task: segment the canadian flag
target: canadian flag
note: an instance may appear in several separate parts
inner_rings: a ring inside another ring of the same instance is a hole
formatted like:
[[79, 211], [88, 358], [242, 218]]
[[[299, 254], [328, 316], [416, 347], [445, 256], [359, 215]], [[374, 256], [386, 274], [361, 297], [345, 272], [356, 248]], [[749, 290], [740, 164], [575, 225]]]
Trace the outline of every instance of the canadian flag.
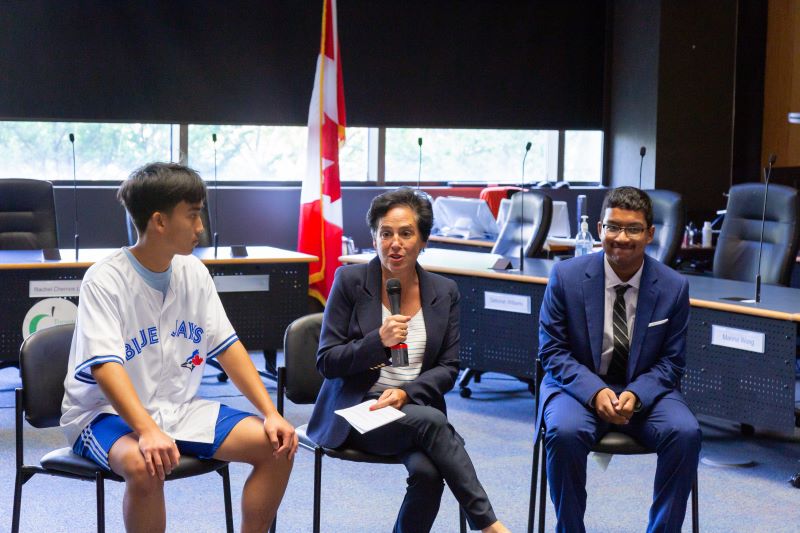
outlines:
[[340, 264], [338, 260], [342, 250], [342, 210], [339, 168], [339, 146], [345, 141], [345, 108], [337, 27], [336, 0], [323, 0], [321, 47], [317, 62], [315, 80], [309, 109], [308, 122], [307, 166], [301, 192], [301, 201], [298, 237], [298, 251], [317, 256], [319, 261], [309, 265], [309, 294], [325, 305], [333, 280], [334, 272]]

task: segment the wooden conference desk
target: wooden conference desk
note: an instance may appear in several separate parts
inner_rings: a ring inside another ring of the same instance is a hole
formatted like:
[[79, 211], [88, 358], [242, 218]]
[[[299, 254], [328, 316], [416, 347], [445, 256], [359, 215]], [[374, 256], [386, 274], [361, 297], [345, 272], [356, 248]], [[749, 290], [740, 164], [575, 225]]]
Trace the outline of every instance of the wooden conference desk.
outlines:
[[[292, 251], [263, 246], [248, 246], [248, 257], [232, 257], [230, 247], [220, 247], [215, 260], [213, 248], [198, 248], [192, 253], [202, 260], [214, 277], [221, 300], [231, 322], [247, 349], [263, 349], [266, 355], [282, 347], [284, 330], [293, 320], [307, 313], [308, 263], [316, 261], [316, 257]], [[0, 364], [17, 361], [19, 348], [23, 339], [23, 323], [32, 306], [49, 298], [66, 299], [77, 305], [80, 281], [88, 268], [97, 261], [112, 253], [114, 249], [82, 249], [76, 262], [74, 250], [61, 249], [61, 260], [43, 260], [41, 250], [19, 251], [0, 251], [0, 290], [3, 298], [0, 325]], [[28, 318], [25, 337], [31, 333], [42, 320]], [[46, 307], [55, 313], [56, 308], [44, 303]]]
[[[792, 433], [794, 426], [794, 367], [797, 324], [800, 320], [800, 290], [764, 285], [760, 305], [724, 301], [731, 296], [752, 297], [754, 290], [752, 283], [693, 276], [689, 276], [692, 311], [687, 338], [687, 370], [682, 382], [683, 392], [695, 412], [784, 433]], [[428, 248], [419, 258], [420, 264], [427, 269], [450, 277], [458, 283], [461, 294], [461, 359], [463, 367], [486, 372], [500, 372], [523, 378], [533, 379], [534, 362], [538, 349], [538, 315], [553, 260], [525, 259], [524, 272], [494, 271], [490, 269], [499, 256], [490, 254]], [[746, 343], [763, 334], [763, 352], [735, 348], [712, 342], [712, 330]], [[372, 253], [341, 257], [345, 263], [363, 263], [372, 258]]]

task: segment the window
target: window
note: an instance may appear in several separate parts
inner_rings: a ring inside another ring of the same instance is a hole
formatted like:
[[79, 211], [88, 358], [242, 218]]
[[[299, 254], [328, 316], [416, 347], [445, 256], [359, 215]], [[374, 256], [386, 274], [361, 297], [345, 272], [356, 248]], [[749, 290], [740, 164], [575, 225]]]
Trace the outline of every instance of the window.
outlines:
[[525, 160], [525, 183], [548, 179], [556, 181], [558, 148], [558, 132], [549, 130], [496, 130], [452, 129], [387, 129], [385, 163], [386, 181], [416, 181], [419, 173], [419, 138], [423, 139], [421, 181], [504, 183], [519, 183], [522, 178], [522, 163], [527, 142], [532, 142], [532, 147]]
[[3, 148], [3, 163], [0, 167], [0, 178], [16, 177], [45, 179], [52, 181], [73, 180], [72, 157], [72, 146], [69, 140], [70, 132], [75, 135], [76, 176], [78, 180], [121, 180], [127, 177], [131, 171], [149, 161], [177, 160], [177, 141], [173, 142], [172, 134], [177, 139], [178, 126], [166, 124], [137, 124], [9, 121], [0, 123], [0, 144]]
[[[179, 161], [179, 132], [188, 130], [188, 164], [209, 181], [213, 181], [215, 148], [218, 180], [222, 182], [265, 182], [300, 183], [305, 176], [307, 156], [307, 128], [303, 126], [199, 125], [113, 123], [0, 121], [0, 144], [4, 150], [0, 177], [26, 177], [55, 181], [72, 179], [72, 145], [69, 140], [69, 133], [75, 134], [76, 178], [81, 181], [119, 181], [125, 179], [131, 171], [150, 161]], [[603, 131], [587, 131], [386, 128], [348, 127], [346, 141], [339, 153], [341, 182], [376, 182], [382, 159], [385, 182], [414, 182], [419, 178], [425, 182], [472, 182], [476, 184], [519, 184], [523, 178], [523, 156], [525, 184], [563, 179], [574, 184], [600, 184], [602, 179], [603, 159]], [[563, 135], [563, 154], [559, 153], [559, 133]], [[419, 138], [423, 141], [421, 167]], [[525, 146], [529, 141], [532, 149], [525, 155]], [[558, 176], [559, 165], [563, 168], [563, 177]], [[385, 142], [368, 142], [381, 137]], [[382, 143], [386, 149], [380, 153]]]
[[[303, 126], [232, 126], [189, 125], [189, 165], [196, 170], [207, 180], [214, 180], [214, 150], [216, 145], [217, 169], [217, 180], [225, 181], [302, 181], [306, 170], [307, 127]], [[347, 141], [340, 151], [340, 180], [365, 181], [367, 176], [367, 128], [346, 128]], [[217, 134], [217, 142], [213, 143], [212, 134]]]
[[574, 131], [566, 130], [564, 144], [564, 180], [573, 183], [590, 183], [599, 184], [602, 180], [603, 150], [603, 131]]

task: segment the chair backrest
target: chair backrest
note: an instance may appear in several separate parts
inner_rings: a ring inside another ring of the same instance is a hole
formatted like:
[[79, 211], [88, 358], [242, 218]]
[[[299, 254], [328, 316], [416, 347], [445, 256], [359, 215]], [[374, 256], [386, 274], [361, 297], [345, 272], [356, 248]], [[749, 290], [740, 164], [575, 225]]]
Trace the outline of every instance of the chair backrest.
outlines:
[[[763, 202], [765, 187], [763, 183], [744, 183], [731, 187], [725, 216], [714, 254], [713, 273], [715, 277], [746, 281], [754, 281], [757, 273]], [[764, 231], [763, 255], [761, 261], [762, 282], [772, 284], [789, 285], [792, 268], [795, 263], [800, 233], [798, 218], [800, 207], [800, 198], [796, 189], [780, 185], [771, 185], [768, 190]]]
[[318, 348], [323, 317], [323, 313], [315, 313], [300, 318], [291, 323], [286, 329], [284, 339], [284, 353], [286, 377], [285, 384], [285, 394], [294, 404], [309, 404], [315, 402], [323, 382], [323, 378], [316, 369], [316, 356]]
[[685, 223], [685, 207], [681, 194], [666, 190], [648, 190], [647, 193], [651, 199], [653, 211], [653, 225], [655, 229], [653, 241], [646, 248], [646, 253], [663, 264], [670, 266], [674, 263], [681, 245]]
[[550, 197], [544, 194], [530, 191], [517, 192], [511, 199], [511, 206], [507, 222], [501, 231], [491, 253], [518, 258], [522, 245], [524, 257], [531, 257], [540, 252], [546, 241], [552, 218], [552, 201]]
[[64, 381], [67, 373], [70, 349], [74, 330], [74, 324], [62, 324], [38, 331], [27, 338], [20, 347], [20, 368], [23, 392], [23, 407], [26, 419], [33, 427], [42, 428], [58, 426], [61, 415], [61, 406], [64, 393]]
[[[510, 198], [514, 193], [520, 190], [520, 187], [504, 186], [491, 186], [482, 189], [479, 195], [479, 198], [486, 201], [492, 213], [497, 220], [501, 200]], [[499, 219], [498, 224], [501, 222]]]
[[54, 195], [52, 184], [44, 180], [9, 178], [0, 180], [0, 249], [9, 250], [58, 248], [58, 237]]
[[[205, 203], [200, 212], [200, 216], [203, 224], [203, 231], [198, 238], [199, 242], [198, 247], [208, 247], [213, 245], [211, 238], [211, 230], [208, 207]], [[125, 216], [126, 222], [128, 242], [131, 247], [137, 243], [137, 232], [131, 218], [126, 212]]]

